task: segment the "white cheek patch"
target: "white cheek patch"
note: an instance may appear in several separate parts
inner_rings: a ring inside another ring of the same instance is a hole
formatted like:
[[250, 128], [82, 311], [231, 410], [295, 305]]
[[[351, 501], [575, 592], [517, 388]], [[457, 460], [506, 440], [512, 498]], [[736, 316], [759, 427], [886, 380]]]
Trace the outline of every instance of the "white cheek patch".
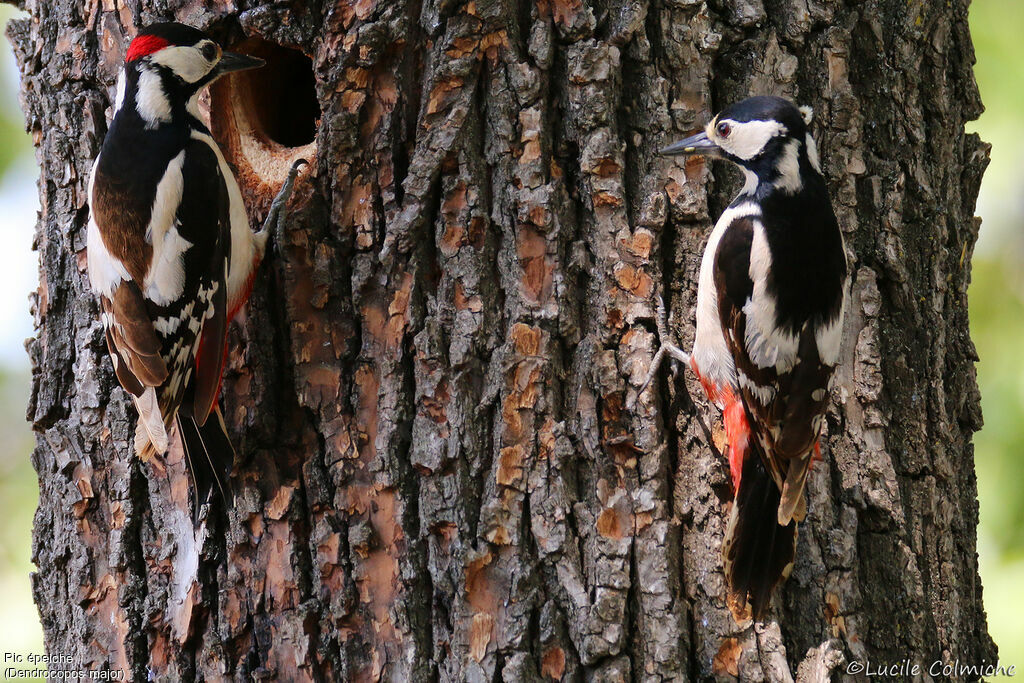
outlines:
[[146, 123], [147, 128], [155, 128], [161, 123], [165, 123], [171, 121], [171, 105], [163, 90], [159, 74], [143, 68], [139, 76], [138, 88], [136, 94], [136, 109]]
[[[729, 119], [724, 119], [720, 121], [715, 121], [713, 127], [710, 123], [706, 132], [712, 140], [730, 154], [744, 160], [748, 160], [758, 155], [772, 138], [787, 133], [786, 125], [773, 120], [761, 121], [736, 122]], [[730, 133], [728, 137], [719, 136], [714, 126], [724, 121], [730, 125]]]
[[195, 83], [208, 74], [214, 65], [205, 59], [200, 51], [193, 47], [187, 46], [176, 46], [163, 49], [151, 56], [150, 62], [161, 65], [171, 69], [180, 77], [188, 83]]

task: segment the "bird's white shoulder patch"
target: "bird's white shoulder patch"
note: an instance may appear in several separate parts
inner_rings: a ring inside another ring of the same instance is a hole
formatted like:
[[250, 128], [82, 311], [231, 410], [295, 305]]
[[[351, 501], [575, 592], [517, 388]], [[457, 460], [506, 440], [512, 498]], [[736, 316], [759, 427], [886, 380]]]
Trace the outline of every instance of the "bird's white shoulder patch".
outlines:
[[171, 161], [158, 184], [145, 239], [153, 246], [153, 259], [143, 284], [145, 296], [159, 305], [165, 305], [179, 298], [184, 290], [185, 277], [183, 255], [193, 244], [179, 234], [176, 215], [182, 198], [183, 186], [182, 169], [186, 153], [182, 151]]
[[745, 348], [751, 360], [760, 368], [774, 367], [779, 374], [787, 372], [795, 365], [799, 343], [798, 336], [778, 328], [776, 324], [777, 314], [775, 298], [766, 289], [772, 265], [772, 258], [764, 226], [758, 220], [754, 225], [749, 272], [753, 285], [753, 291], [743, 308], [746, 317]]
[[183, 189], [183, 166], [185, 158], [185, 152], [181, 151], [169, 163], [157, 186], [149, 223], [146, 230], [146, 240], [154, 245], [154, 250], [158, 251], [164, 234], [168, 231], [174, 222], [182, 199]]
[[159, 253], [154, 248], [154, 259], [145, 280], [144, 295], [158, 305], [165, 306], [178, 299], [184, 291], [185, 275], [183, 256], [192, 245], [190, 241], [181, 236], [175, 224], [164, 234]]

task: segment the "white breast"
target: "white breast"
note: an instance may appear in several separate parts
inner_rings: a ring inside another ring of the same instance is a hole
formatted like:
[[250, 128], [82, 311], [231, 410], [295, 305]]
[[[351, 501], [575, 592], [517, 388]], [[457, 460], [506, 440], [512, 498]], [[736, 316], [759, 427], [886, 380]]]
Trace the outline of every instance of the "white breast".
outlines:
[[703, 254], [699, 277], [696, 317], [696, 335], [693, 351], [693, 358], [702, 376], [707, 380], [719, 386], [737, 387], [735, 365], [723, 335], [718, 309], [717, 292], [714, 280], [714, 268], [718, 245], [727, 228], [738, 218], [760, 215], [760, 209], [754, 202], [744, 202], [723, 212], [711, 234]]
[[213, 138], [201, 132], [193, 131], [192, 137], [205, 143], [214, 151], [226, 186], [230, 202], [231, 240], [230, 262], [227, 278], [227, 299], [229, 308], [233, 307], [234, 303], [247, 283], [257, 251], [255, 240], [255, 235], [251, 229], [248, 217], [238, 184], [231, 169]]

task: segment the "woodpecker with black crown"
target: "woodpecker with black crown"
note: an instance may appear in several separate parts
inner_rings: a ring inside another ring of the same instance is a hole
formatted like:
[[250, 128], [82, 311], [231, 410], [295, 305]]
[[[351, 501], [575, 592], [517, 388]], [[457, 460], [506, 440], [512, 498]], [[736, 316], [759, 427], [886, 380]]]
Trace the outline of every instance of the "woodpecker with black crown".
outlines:
[[733, 613], [742, 618], [748, 604], [755, 620], [763, 618], [775, 586], [790, 573], [794, 561], [798, 523], [806, 517], [805, 482], [812, 460], [821, 453], [818, 444], [833, 372], [838, 364], [847, 286], [847, 265], [844, 243], [821, 170], [815, 143], [808, 129], [812, 112], [778, 97], [760, 96], [738, 101], [715, 116], [704, 131], [660, 150], [663, 155], [700, 155], [726, 159], [738, 165], [746, 178], [743, 188], [717, 221], [704, 252], [699, 275], [694, 348], [690, 354], [667, 342], [662, 319], [658, 322], [663, 344], [651, 365], [648, 384], [666, 354], [692, 367], [712, 402], [721, 409], [729, 444], [729, 461], [735, 497], [723, 546], [724, 564]]
[[134, 449], [143, 460], [167, 451], [176, 424], [192, 478], [193, 519], [198, 523], [200, 508], [217, 492], [230, 502], [229, 477], [235, 455], [217, 402], [226, 352], [226, 326], [246, 301], [271, 230], [282, 218], [300, 162], [296, 162], [260, 231], [252, 231], [234, 173], [199, 115], [198, 99], [203, 89], [224, 74], [262, 66], [263, 60], [224, 51], [200, 30], [172, 22], [145, 27], [131, 42], [118, 81], [113, 120], [94, 165], [89, 191], [91, 212], [87, 242], [87, 266], [92, 288], [99, 298], [109, 353], [119, 382], [131, 396], [139, 414]]

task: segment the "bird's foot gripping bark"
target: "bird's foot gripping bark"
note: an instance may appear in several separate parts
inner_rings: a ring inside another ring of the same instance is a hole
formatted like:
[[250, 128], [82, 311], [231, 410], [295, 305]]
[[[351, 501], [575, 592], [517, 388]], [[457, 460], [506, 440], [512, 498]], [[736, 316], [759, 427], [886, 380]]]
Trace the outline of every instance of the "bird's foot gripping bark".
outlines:
[[659, 295], [658, 301], [656, 322], [660, 346], [652, 360], [646, 378], [637, 392], [636, 396], [631, 402], [629, 407], [632, 408], [636, 401], [650, 385], [666, 355], [680, 362], [685, 366], [691, 365], [691, 356], [676, 345], [670, 343], [667, 328], [666, 314], [663, 300]]
[[293, 164], [281, 188], [272, 202], [264, 224], [255, 236], [261, 255], [264, 251], [267, 241], [272, 231], [276, 238], [276, 241], [280, 242], [287, 219], [287, 205], [291, 197], [297, 175], [301, 167], [309, 163], [304, 159], [298, 159]]

